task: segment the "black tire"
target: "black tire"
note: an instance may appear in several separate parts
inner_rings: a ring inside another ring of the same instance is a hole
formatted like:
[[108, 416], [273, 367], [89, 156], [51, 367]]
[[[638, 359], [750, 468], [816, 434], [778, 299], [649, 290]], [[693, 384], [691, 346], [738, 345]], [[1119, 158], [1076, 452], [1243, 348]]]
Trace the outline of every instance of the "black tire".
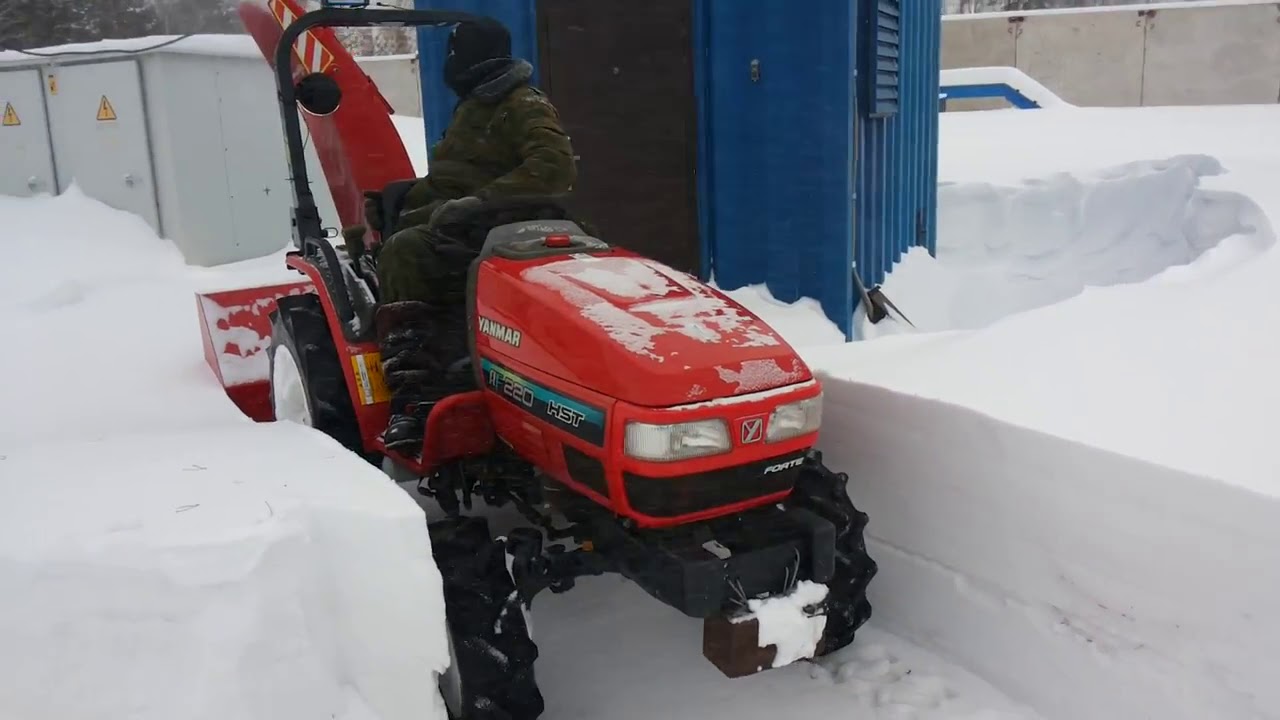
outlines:
[[365, 456], [360, 430], [338, 355], [318, 296], [313, 294], [287, 296], [280, 298], [270, 316], [272, 334], [269, 356], [270, 399], [274, 410], [277, 401], [275, 381], [278, 349], [285, 347], [296, 362], [311, 420], [309, 425], [333, 438], [353, 452]]
[[867, 552], [863, 533], [869, 517], [854, 506], [847, 492], [848, 476], [844, 473], [834, 473], [823, 465], [821, 453], [814, 451], [805, 460], [790, 502], [813, 512], [836, 524], [835, 573], [828, 583], [827, 609], [828, 615], [819, 655], [824, 656], [846, 647], [853, 642], [857, 630], [871, 617], [872, 608], [867, 597], [867, 587], [879, 568]]
[[[534, 665], [538, 654], [506, 564], [505, 546], [491, 538], [486, 520], [478, 516], [443, 520], [429, 524], [433, 553], [443, 579], [447, 622], [461, 686], [461, 714], [449, 709], [452, 720], [536, 720], [544, 711], [544, 701], [534, 677]], [[442, 686], [447, 705], [451, 702]]]

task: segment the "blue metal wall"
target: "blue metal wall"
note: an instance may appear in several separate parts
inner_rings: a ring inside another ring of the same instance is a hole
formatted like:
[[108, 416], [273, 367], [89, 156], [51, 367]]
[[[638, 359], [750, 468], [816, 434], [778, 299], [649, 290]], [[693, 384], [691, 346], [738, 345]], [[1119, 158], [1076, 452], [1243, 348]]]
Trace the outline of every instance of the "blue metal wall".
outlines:
[[[855, 264], [862, 281], [869, 286], [883, 281], [885, 275], [911, 246], [924, 246], [932, 253], [936, 251], [936, 202], [941, 16], [935, 0], [902, 0], [900, 7], [900, 39], [898, 63], [899, 94], [897, 112], [886, 117], [874, 117], [870, 111], [859, 114], [856, 131], [858, 141], [856, 218], [853, 243]], [[876, 37], [883, 0], [861, 0], [860, 36]], [[880, 71], [876, 54], [870, 52], [859, 55], [859, 78], [866, 78]], [[860, 81], [861, 107], [871, 109], [867, 97], [871, 85]]]
[[[698, 200], [704, 271], [725, 289], [765, 282], [775, 297], [788, 302], [806, 296], [818, 299], [829, 317], [852, 339], [852, 313], [856, 299], [849, 270], [855, 263], [865, 284], [878, 284], [904, 251], [915, 244], [935, 248], [940, 19], [937, 0], [805, 0], [694, 0], [695, 87], [699, 95]], [[497, 17], [511, 28], [515, 53], [537, 65], [536, 0], [415, 0], [417, 7], [472, 11]], [[434, 144], [447, 125], [455, 99], [440, 80], [446, 30], [422, 30], [418, 39], [428, 141]]]
[[[798, 9], [794, 0], [703, 0], [696, 9], [703, 13], [703, 46], [697, 54], [705, 61], [705, 113], [699, 122], [704, 151], [700, 171], [705, 186], [699, 201], [706, 221], [703, 242], [709, 247], [716, 284], [727, 289], [765, 282], [776, 298], [791, 302], [805, 295], [818, 299], [831, 319], [847, 327], [853, 297], [850, 277], [854, 146], [853, 141], [854, 14], [851, 0], [810, 0]], [[759, 61], [759, 79], [752, 78], [752, 61]]]

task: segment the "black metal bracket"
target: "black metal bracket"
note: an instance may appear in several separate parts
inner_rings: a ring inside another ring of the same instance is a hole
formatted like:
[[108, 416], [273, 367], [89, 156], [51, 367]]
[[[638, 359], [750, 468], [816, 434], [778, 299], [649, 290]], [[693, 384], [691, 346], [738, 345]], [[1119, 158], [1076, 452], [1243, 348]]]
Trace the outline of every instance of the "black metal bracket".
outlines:
[[511, 558], [511, 572], [522, 603], [528, 608], [537, 594], [548, 589], [557, 594], [573, 589], [579, 577], [602, 575], [613, 570], [606, 558], [601, 555], [582, 548], [571, 550], [557, 544], [544, 548], [544, 539], [540, 531], [530, 528], [521, 528], [512, 531], [506, 539], [506, 552]]

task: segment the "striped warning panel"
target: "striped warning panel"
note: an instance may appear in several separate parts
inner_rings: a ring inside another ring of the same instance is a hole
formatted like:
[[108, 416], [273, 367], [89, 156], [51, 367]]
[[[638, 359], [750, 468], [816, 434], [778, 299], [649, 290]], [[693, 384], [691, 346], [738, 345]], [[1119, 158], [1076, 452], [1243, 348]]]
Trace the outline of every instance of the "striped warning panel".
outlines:
[[[294, 44], [295, 54], [302, 66], [309, 72], [326, 72], [334, 61], [334, 56], [311, 31], [307, 31], [298, 37]], [[298, 17], [293, 7], [285, 0], [268, 0], [268, 5], [273, 15], [282, 28], [286, 28]]]

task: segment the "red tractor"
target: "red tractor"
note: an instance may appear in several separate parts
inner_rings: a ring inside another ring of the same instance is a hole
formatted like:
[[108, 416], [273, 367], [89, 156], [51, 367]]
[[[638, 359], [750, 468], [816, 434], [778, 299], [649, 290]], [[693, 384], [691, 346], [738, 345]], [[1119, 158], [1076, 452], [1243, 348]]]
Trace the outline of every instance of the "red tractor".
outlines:
[[[727, 675], [737, 678], [775, 665], [777, 646], [760, 647], [752, 601], [826, 586], [802, 611], [821, 630], [806, 657], [828, 654], [849, 644], [872, 612], [865, 591], [877, 568], [861, 537], [868, 518], [849, 501], [845, 476], [826, 469], [816, 451], [822, 397], [820, 385], [790, 346], [760, 319], [707, 284], [593, 236], [554, 199], [525, 198], [481, 206], [468, 221], [467, 237], [454, 239], [473, 253], [465, 286], [470, 351], [452, 369], [473, 388], [438, 403], [427, 419], [422, 454], [410, 458], [386, 451], [380, 437], [389, 416], [371, 318], [379, 297], [372, 257], [330, 243], [310, 188], [297, 106], [302, 106], [340, 211], [358, 221], [362, 190], [380, 190], [388, 228], [394, 225], [399, 200], [413, 181], [398, 179], [368, 187], [372, 137], [391, 144], [386, 106], [369, 80], [336, 41], [328, 26], [449, 26], [474, 16], [448, 12], [327, 8], [303, 14], [291, 0], [247, 0], [240, 13], [275, 69], [294, 194], [294, 247], [286, 261], [310, 283], [261, 291], [270, 300], [269, 419], [290, 419], [313, 426], [438, 502], [448, 518], [427, 525], [442, 577], [453, 661], [440, 686], [454, 718], [536, 718], [544, 706], [532, 672], [537, 653], [524, 615], [538, 591], [568, 591], [579, 576], [619, 572], [660, 601], [704, 622], [704, 654]], [[531, 525], [494, 539], [484, 518], [465, 516], [477, 495], [490, 507], [514, 506]]]

